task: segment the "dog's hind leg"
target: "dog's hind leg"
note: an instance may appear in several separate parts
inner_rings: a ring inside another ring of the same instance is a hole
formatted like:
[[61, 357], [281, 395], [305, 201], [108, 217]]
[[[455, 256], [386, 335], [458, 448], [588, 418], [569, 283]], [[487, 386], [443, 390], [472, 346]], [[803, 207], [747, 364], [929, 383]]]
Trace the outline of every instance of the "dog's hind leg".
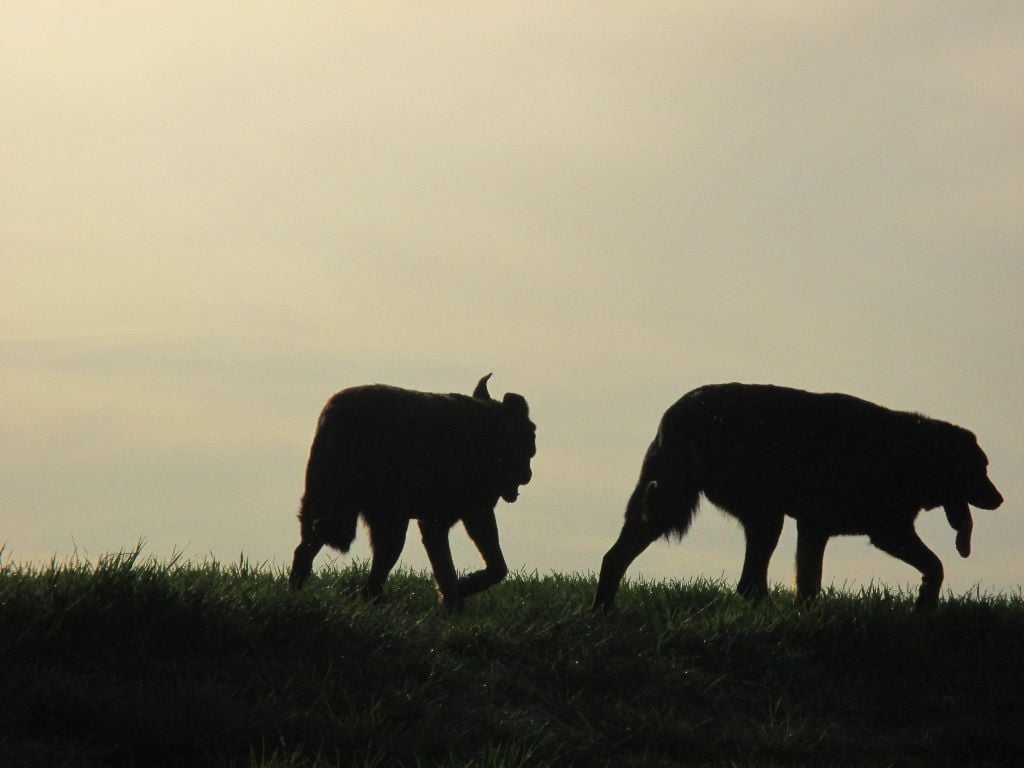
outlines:
[[289, 585], [292, 590], [300, 589], [311, 573], [313, 562], [323, 545], [313, 529], [313, 522], [307, 518], [300, 518], [301, 540], [294, 552], [292, 566], [289, 578]]
[[767, 572], [770, 560], [778, 542], [784, 524], [784, 514], [772, 512], [759, 517], [749, 516], [742, 520], [746, 538], [746, 547], [743, 568], [737, 590], [739, 594], [748, 599], [759, 599], [768, 596]]
[[662, 533], [651, 527], [640, 515], [627, 517], [619, 537], [603, 558], [593, 609], [602, 609], [607, 610], [611, 608], [621, 581], [630, 565]]
[[923, 574], [916, 606], [919, 610], [936, 607], [944, 574], [941, 561], [922, 541], [911, 524], [900, 529], [871, 534], [870, 541], [878, 548], [918, 569]]
[[382, 594], [385, 581], [397, 562], [404, 547], [408, 525], [408, 518], [403, 516], [377, 515], [367, 515], [366, 518], [370, 532], [371, 546], [373, 552], [370, 570], [364, 589], [366, 595], [372, 598], [377, 598]]
[[796, 576], [797, 594], [801, 600], [809, 600], [814, 598], [820, 591], [822, 577], [823, 559], [826, 546], [829, 537], [827, 533], [816, 527], [799, 520], [797, 526]]

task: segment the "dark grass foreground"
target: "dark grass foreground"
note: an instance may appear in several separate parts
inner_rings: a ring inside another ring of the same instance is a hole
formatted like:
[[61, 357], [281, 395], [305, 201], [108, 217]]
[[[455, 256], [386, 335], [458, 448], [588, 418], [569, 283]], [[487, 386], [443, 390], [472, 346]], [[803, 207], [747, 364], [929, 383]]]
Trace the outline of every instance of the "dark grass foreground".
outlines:
[[364, 566], [352, 566], [314, 578], [300, 594], [287, 591], [284, 575], [259, 567], [141, 562], [136, 553], [105, 558], [98, 566], [75, 564], [31, 570], [10, 566], [0, 571], [0, 766], [208, 765], [239, 766], [339, 766], [1019, 765], [1024, 751], [1024, 597], [947, 598], [930, 616], [913, 613], [910, 595], [874, 589], [858, 595], [826, 594], [810, 609], [798, 608], [787, 591], [774, 594], [770, 606], [749, 606], [719, 583], [627, 583], [613, 615], [590, 615], [593, 577], [519, 575], [471, 600], [459, 616], [439, 612], [429, 578], [401, 571], [390, 581], [385, 604], [370, 604], [348, 595], [365, 576]]

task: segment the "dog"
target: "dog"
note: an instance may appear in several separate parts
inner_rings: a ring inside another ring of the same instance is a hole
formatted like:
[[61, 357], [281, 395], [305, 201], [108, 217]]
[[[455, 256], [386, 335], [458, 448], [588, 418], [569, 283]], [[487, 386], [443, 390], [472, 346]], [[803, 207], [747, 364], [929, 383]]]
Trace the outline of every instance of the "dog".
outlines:
[[969, 506], [993, 511], [1004, 499], [987, 475], [987, 458], [971, 431], [915, 413], [895, 411], [849, 395], [813, 393], [779, 386], [732, 383], [705, 386], [687, 393], [666, 411], [644, 459], [639, 479], [628, 502], [621, 535], [603, 558], [594, 607], [610, 609], [623, 575], [635, 558], [660, 536], [682, 538], [695, 515], [701, 494], [742, 523], [747, 546], [738, 592], [751, 599], [768, 594], [767, 571], [787, 514], [797, 521], [796, 581], [799, 598], [811, 599], [820, 591], [824, 551], [829, 538], [839, 535], [867, 535], [874, 546], [916, 568], [923, 575], [916, 605], [925, 609], [936, 605], [943, 578], [942, 562], [918, 537], [913, 525], [920, 511], [942, 506], [955, 535], [959, 555], [969, 556], [973, 523]]

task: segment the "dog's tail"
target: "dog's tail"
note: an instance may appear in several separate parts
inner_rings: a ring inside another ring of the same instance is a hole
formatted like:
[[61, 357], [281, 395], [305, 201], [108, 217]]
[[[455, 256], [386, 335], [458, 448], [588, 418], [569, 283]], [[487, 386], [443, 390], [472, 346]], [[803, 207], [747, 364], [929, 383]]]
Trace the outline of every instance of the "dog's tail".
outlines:
[[626, 518], [640, 516], [647, 525], [664, 537], [680, 539], [686, 534], [699, 507], [701, 489], [696, 464], [696, 455], [693, 447], [689, 442], [669, 433], [663, 420], [657, 436], [647, 451], [639, 479], [627, 505]]
[[346, 462], [340, 447], [341, 436], [322, 421], [312, 444], [306, 471], [305, 490], [298, 515], [303, 531], [311, 531], [320, 542], [346, 553], [355, 539], [359, 514], [359, 509], [346, 491]]
[[334, 504], [325, 504], [304, 495], [298, 516], [303, 530], [311, 530], [316, 540], [347, 554], [356, 535], [359, 512], [355, 510]]

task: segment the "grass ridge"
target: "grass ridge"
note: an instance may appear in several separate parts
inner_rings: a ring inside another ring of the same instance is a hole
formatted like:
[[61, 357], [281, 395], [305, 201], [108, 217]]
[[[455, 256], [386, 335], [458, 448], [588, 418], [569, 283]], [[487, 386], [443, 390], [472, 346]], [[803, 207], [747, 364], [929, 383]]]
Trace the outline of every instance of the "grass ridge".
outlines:
[[506, 582], [472, 599], [458, 616], [440, 612], [427, 574], [397, 570], [382, 603], [369, 603], [354, 595], [367, 570], [363, 561], [323, 571], [299, 594], [287, 591], [285, 575], [264, 564], [145, 560], [138, 549], [87, 562], [0, 566], [0, 764], [11, 765], [421, 766], [922, 765], [1016, 765], [1024, 751], [1024, 598], [1021, 594], [948, 596], [932, 614], [914, 613], [910, 593], [874, 585], [852, 593], [830, 590], [811, 606], [799, 606], [788, 591], [776, 589], [769, 604], [748, 605], [720, 581], [630, 581], [623, 586], [616, 611], [606, 616], [588, 611], [596, 583], [591, 575], [514, 573]]

